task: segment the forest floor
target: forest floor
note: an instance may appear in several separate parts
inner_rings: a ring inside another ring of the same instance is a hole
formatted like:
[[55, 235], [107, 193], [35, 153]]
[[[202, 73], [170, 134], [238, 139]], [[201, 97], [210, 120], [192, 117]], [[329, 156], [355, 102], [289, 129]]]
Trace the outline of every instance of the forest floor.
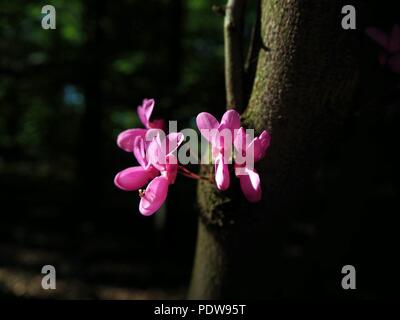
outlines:
[[[137, 223], [135, 212], [119, 209], [119, 199], [115, 206], [104, 207], [102, 212], [96, 212], [98, 217], [80, 212], [75, 208], [76, 204], [70, 187], [62, 183], [55, 183], [47, 180], [33, 181], [24, 176], [11, 178], [0, 173], [0, 189], [2, 200], [0, 231], [0, 298], [73, 299], [179, 299], [184, 297], [190, 273], [191, 258], [186, 256], [183, 262], [178, 252], [167, 252], [166, 246], [173, 246], [155, 229], [154, 221], [147, 220], [141, 223]], [[41, 287], [42, 276], [41, 271], [44, 265], [53, 265], [56, 269], [56, 290], [46, 290]], [[118, 213], [113, 216], [108, 213], [113, 211]]]

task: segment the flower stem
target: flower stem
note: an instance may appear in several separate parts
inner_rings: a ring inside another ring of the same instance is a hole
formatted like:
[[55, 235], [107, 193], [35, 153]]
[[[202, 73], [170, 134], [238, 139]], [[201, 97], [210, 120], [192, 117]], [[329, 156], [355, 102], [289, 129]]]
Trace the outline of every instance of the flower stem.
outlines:
[[186, 168], [182, 166], [179, 166], [180, 172], [183, 175], [189, 178], [194, 179], [207, 181], [211, 183], [213, 183], [212, 179], [209, 177], [201, 176], [194, 173], [190, 171]]

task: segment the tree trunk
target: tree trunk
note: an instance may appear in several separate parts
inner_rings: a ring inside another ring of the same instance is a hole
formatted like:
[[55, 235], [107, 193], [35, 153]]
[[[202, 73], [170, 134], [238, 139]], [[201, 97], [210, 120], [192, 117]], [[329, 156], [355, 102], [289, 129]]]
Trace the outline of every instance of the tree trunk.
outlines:
[[263, 199], [260, 203], [252, 204], [246, 201], [240, 190], [237, 179], [232, 177], [230, 191], [222, 193], [210, 184], [199, 182], [198, 199], [200, 210], [197, 245], [189, 299], [288, 297], [302, 294], [302, 288], [306, 285], [305, 268], [296, 268], [285, 254], [290, 234], [291, 223], [296, 217], [306, 214], [314, 208], [313, 182], [322, 159], [338, 140], [343, 125], [354, 109], [354, 97], [356, 92], [358, 69], [357, 65], [359, 34], [355, 31], [341, 29], [341, 9], [346, 3], [340, 1], [282, 0], [263, 0], [261, 4], [261, 37], [263, 43], [259, 52], [256, 76], [249, 104], [242, 117], [242, 123], [249, 128], [255, 128], [257, 134], [265, 128], [271, 133], [272, 141], [266, 157], [256, 165], [262, 179]]

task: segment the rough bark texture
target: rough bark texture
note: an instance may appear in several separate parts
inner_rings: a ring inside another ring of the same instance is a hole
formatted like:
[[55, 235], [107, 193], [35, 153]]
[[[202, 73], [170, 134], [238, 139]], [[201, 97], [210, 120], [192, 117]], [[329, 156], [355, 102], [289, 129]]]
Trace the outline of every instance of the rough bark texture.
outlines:
[[257, 204], [247, 203], [239, 189], [237, 179], [231, 175], [233, 184], [228, 192], [220, 193], [212, 185], [200, 182], [198, 192], [200, 211], [197, 248], [189, 298], [260, 298], [292, 296], [301, 291], [304, 274], [292, 267], [283, 253], [290, 234], [290, 222], [294, 217], [307, 213], [313, 205], [313, 180], [322, 157], [326, 156], [326, 151], [337, 141], [341, 128], [354, 107], [354, 98], [357, 82], [358, 33], [341, 29], [341, 9], [344, 4], [340, 1], [283, 0], [262, 0], [261, 31], [263, 46], [259, 53], [256, 77], [249, 104], [242, 118], [247, 127], [255, 128], [257, 133], [266, 128], [272, 134], [272, 142], [266, 158], [256, 165], [260, 173], [263, 185], [263, 201]]

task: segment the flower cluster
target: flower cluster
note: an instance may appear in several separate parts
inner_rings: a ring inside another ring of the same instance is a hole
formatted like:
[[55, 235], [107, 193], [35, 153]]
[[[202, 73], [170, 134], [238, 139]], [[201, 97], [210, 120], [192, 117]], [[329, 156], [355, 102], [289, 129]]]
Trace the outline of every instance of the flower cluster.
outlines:
[[379, 57], [379, 61], [382, 66], [388, 66], [392, 71], [396, 73], [400, 73], [400, 25], [394, 25], [391, 34], [388, 35], [381, 30], [374, 27], [370, 27], [366, 29], [367, 35], [383, 48], [384, 52], [381, 53]]
[[[145, 99], [137, 109], [138, 116], [145, 128], [136, 128], [123, 131], [117, 138], [117, 143], [120, 148], [134, 155], [139, 165], [125, 169], [117, 174], [114, 180], [115, 185], [122, 190], [131, 191], [139, 191], [140, 200], [139, 211], [144, 215], [148, 216], [160, 209], [167, 197], [169, 186], [174, 183], [178, 172], [189, 178], [210, 180], [191, 172], [180, 163], [177, 155], [177, 150], [184, 140], [184, 135], [179, 132], [172, 132], [166, 136], [164, 132], [165, 122], [161, 119], [150, 121], [154, 106], [154, 99]], [[261, 198], [261, 189], [260, 178], [253, 164], [263, 158], [270, 143], [270, 136], [265, 130], [257, 137], [253, 137], [240, 125], [240, 115], [234, 110], [228, 110], [223, 116], [219, 123], [211, 114], [203, 112], [198, 115], [196, 120], [198, 128], [203, 136], [211, 145], [212, 162], [215, 166], [215, 183], [218, 189], [223, 191], [228, 189], [230, 184], [230, 174], [229, 165], [233, 164], [235, 176], [239, 178], [241, 188], [248, 201], [257, 203]], [[147, 184], [146, 190], [141, 189]]]
[[[270, 137], [267, 131], [263, 131], [260, 136], [253, 139], [248, 135], [240, 124], [240, 115], [234, 110], [225, 111], [220, 123], [211, 114], [204, 112], [199, 114], [196, 119], [197, 125], [202, 135], [211, 143], [212, 149], [212, 154], [215, 165], [215, 180], [217, 188], [223, 191], [229, 188], [230, 182], [230, 176], [228, 163], [232, 155], [234, 156], [234, 162], [235, 174], [240, 180], [240, 186], [246, 198], [252, 202], [258, 202], [261, 198], [261, 193], [260, 178], [253, 166], [245, 159], [249, 156], [255, 162], [263, 158], [270, 142]], [[221, 134], [224, 130], [227, 134]], [[234, 152], [232, 152], [232, 144], [234, 148]]]

